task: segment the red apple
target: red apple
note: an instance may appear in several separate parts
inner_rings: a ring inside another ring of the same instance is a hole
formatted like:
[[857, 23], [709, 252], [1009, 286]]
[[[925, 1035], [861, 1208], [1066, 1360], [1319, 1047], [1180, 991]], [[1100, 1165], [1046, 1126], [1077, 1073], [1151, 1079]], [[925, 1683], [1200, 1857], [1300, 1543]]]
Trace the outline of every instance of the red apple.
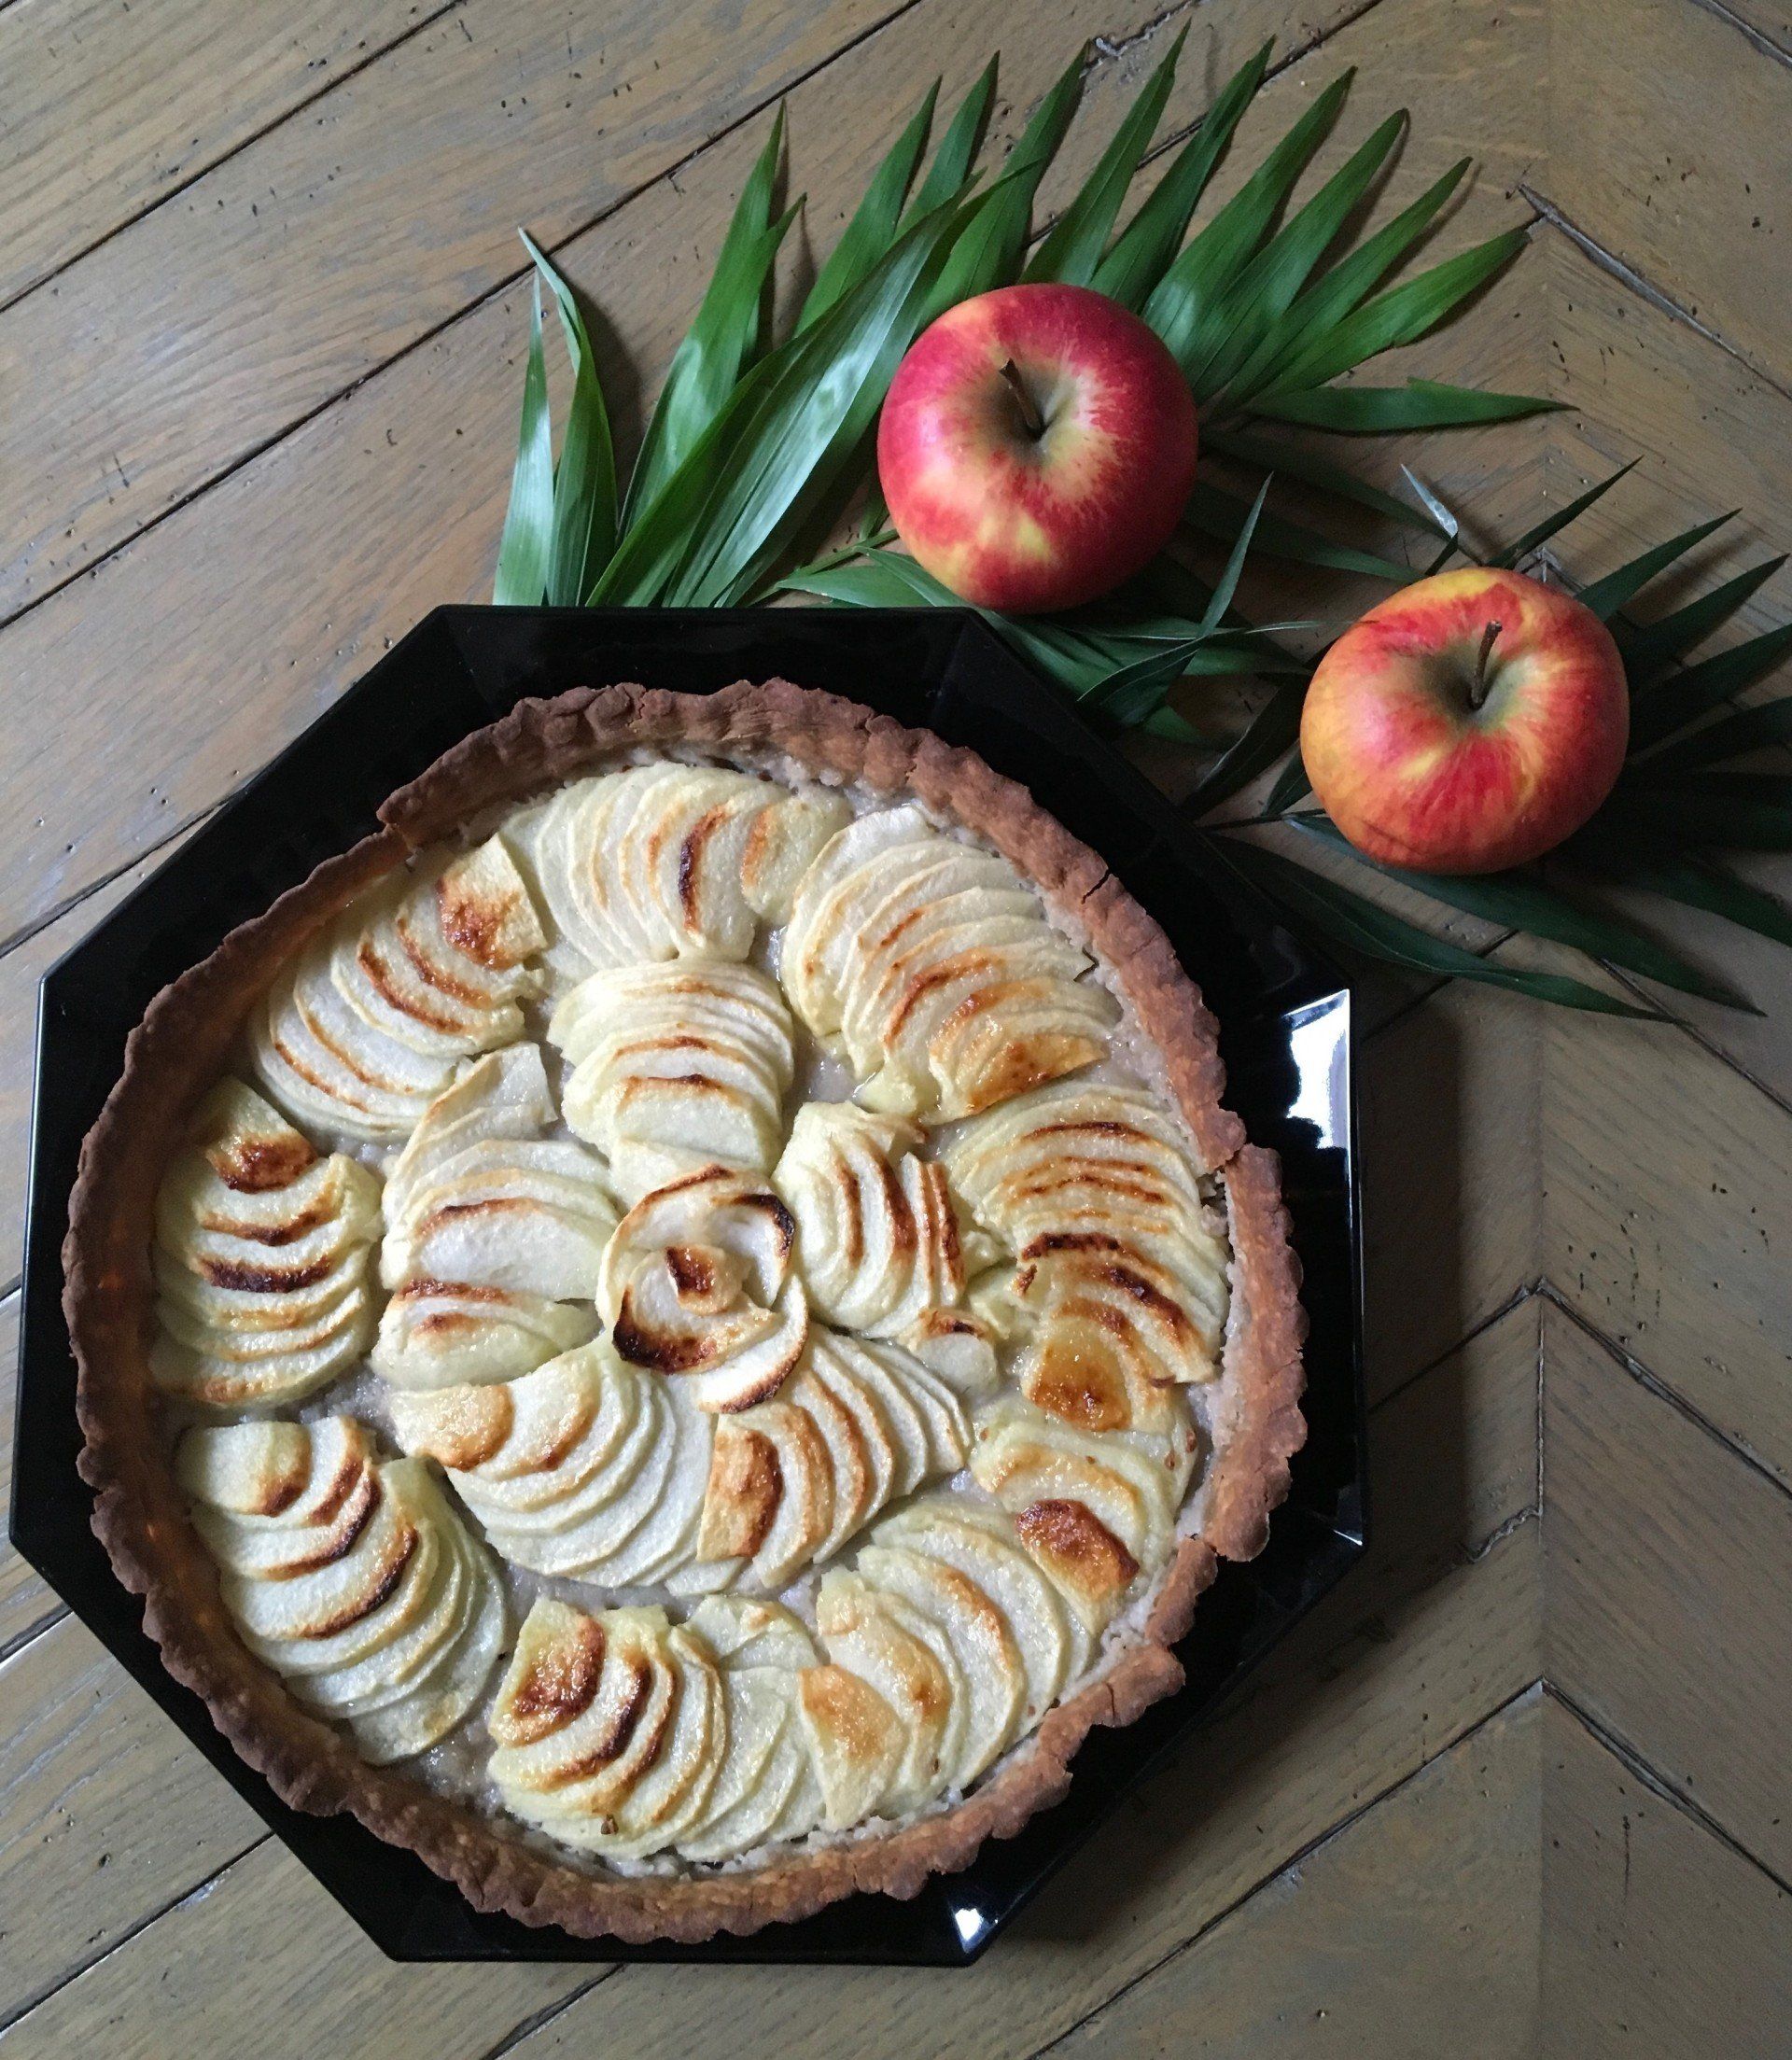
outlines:
[[1367, 855], [1386, 862], [1437, 873], [1480, 873], [1526, 862], [1559, 844], [1583, 824], [1610, 792], [1623, 764], [1629, 731], [1629, 695], [1619, 652], [1602, 621], [1571, 595], [1510, 571], [1476, 567], [1422, 580], [1376, 606], [1331, 646], [1314, 674], [1303, 712], [1300, 750], [1316, 795], [1341, 832]]
[[1197, 417], [1188, 385], [1166, 346], [1145, 324], [1108, 297], [1085, 287], [1044, 283], [1012, 286], [963, 301], [934, 321], [913, 344], [897, 371], [882, 410], [877, 449], [880, 482], [895, 527], [918, 563], [968, 602], [1013, 613], [1057, 610], [1096, 598], [1142, 568], [1170, 538], [1195, 478]]

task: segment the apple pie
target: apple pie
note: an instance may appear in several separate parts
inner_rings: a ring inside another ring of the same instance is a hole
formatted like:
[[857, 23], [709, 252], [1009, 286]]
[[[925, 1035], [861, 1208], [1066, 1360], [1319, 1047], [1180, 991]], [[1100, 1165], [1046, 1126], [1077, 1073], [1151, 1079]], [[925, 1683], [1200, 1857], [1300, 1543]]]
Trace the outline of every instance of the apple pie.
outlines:
[[352, 1813], [491, 1909], [585, 1935], [692, 1941], [806, 1914], [856, 1889], [907, 1895], [1059, 1797], [1090, 1726], [1127, 1723], [1182, 1680], [1173, 1649], [1219, 1560], [1259, 1550], [1300, 1440], [1301, 1316], [1276, 1165], [1226, 1109], [1212, 1022], [1162, 933], [1096, 856], [978, 757], [835, 698], [776, 681], [693, 697], [623, 686], [529, 703], [459, 745], [381, 809], [382, 827], [236, 932], [151, 1003], [81, 1161], [64, 1260], [95, 1524], [172, 1671], [290, 1804]]

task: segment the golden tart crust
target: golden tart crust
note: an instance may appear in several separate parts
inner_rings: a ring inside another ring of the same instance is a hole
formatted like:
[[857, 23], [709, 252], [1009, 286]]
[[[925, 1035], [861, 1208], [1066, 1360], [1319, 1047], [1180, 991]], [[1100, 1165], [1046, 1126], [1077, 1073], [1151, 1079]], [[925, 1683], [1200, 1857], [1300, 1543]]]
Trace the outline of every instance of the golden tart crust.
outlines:
[[[145, 1598], [145, 1624], [171, 1674], [202, 1697], [222, 1732], [289, 1805], [318, 1815], [348, 1810], [379, 1837], [413, 1851], [479, 1907], [589, 1937], [693, 1941], [805, 1916], [857, 1890], [913, 1897], [930, 1874], [963, 1868], [988, 1836], [1011, 1836], [1067, 1791], [1073, 1755], [1092, 1727], [1127, 1725], [1183, 1679], [1173, 1651], [1221, 1558], [1248, 1558], [1260, 1549], [1306, 1431], [1299, 1406], [1305, 1321], [1275, 1155], [1247, 1143], [1239, 1119], [1226, 1109], [1214, 1024], [1160, 928], [1087, 847], [978, 756], [845, 700], [776, 680], [693, 696], [623, 685], [529, 701], [454, 748], [383, 805], [381, 831], [317, 869], [156, 997], [128, 1041], [122, 1072], [83, 1147], [64, 1246], [65, 1311], [77, 1364], [82, 1475], [95, 1490], [94, 1525], [124, 1586]], [[156, 1189], [193, 1107], [222, 1072], [242, 1022], [281, 966], [357, 897], [419, 851], [506, 803], [536, 796], [629, 750], [693, 748], [778, 753], [816, 774], [855, 781], [880, 796], [906, 794], [986, 838], [1081, 926], [1162, 1062], [1167, 1088], [1226, 1192], [1234, 1279], [1225, 1369], [1237, 1401], [1229, 1436], [1210, 1466], [1201, 1534], [1181, 1536], [1139, 1632], [1113, 1644], [1099, 1676], [1059, 1705], [960, 1801], [889, 1828], [874, 1828], [728, 1872], [620, 1876], [574, 1867], [397, 1768], [369, 1765], [347, 1736], [307, 1714], [246, 1650], [220, 1600], [217, 1569], [195, 1532], [154, 1423], [157, 1399], [147, 1365], [155, 1289], [149, 1263]]]

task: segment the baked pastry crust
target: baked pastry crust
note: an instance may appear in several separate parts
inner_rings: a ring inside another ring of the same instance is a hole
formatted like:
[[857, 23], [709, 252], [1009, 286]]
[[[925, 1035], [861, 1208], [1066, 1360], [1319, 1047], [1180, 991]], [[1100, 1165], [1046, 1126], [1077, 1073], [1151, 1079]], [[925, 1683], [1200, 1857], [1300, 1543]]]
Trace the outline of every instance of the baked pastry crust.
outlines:
[[[382, 830], [317, 869], [157, 996], [127, 1043], [123, 1071], [83, 1146], [64, 1247], [64, 1308], [77, 1364], [82, 1475], [96, 1492], [93, 1525], [125, 1587], [145, 1598], [145, 1625], [171, 1673], [203, 1699], [219, 1729], [289, 1805], [315, 1814], [350, 1811], [379, 1837], [412, 1850], [481, 1908], [590, 1937], [690, 1942], [802, 1917], [860, 1889], [913, 1897], [930, 1874], [965, 1867], [987, 1837], [1011, 1836], [1067, 1791], [1074, 1752], [1095, 1725], [1124, 1726], [1183, 1682], [1173, 1652], [1220, 1561], [1260, 1550], [1306, 1430], [1299, 1408], [1305, 1322], [1275, 1155], [1246, 1143], [1241, 1122], [1226, 1108], [1214, 1024], [1162, 931], [1092, 851], [981, 757], [840, 698], [775, 680], [693, 696], [623, 685], [528, 701], [450, 750], [382, 806]], [[1113, 1647], [1099, 1677], [1061, 1703], [965, 1799], [887, 1829], [870, 1829], [733, 1872], [609, 1876], [575, 1868], [399, 1771], [366, 1764], [346, 1736], [305, 1714], [245, 1649], [219, 1599], [217, 1573], [189, 1519], [154, 1428], [155, 1395], [147, 1363], [154, 1294], [148, 1257], [156, 1187], [191, 1107], [220, 1072], [249, 1006], [284, 962], [360, 893], [424, 847], [633, 748], [780, 752], [811, 772], [852, 780], [881, 795], [909, 794], [984, 836], [1082, 927], [1162, 1060], [1166, 1086], [1227, 1194], [1236, 1292], [1224, 1364], [1237, 1415], [1209, 1474], [1201, 1534], [1181, 1537], [1139, 1633]]]

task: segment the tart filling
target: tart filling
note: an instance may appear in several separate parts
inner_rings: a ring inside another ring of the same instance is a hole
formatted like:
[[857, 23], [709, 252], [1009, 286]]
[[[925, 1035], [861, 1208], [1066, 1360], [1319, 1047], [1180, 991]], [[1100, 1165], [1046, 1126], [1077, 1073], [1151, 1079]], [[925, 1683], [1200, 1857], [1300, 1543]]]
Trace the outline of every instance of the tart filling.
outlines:
[[[1298, 1437], [1298, 1315], [1272, 1171], [1223, 1111], [1207, 1019], [1158, 932], [1083, 849], [972, 758], [905, 732], [902, 778], [879, 758], [892, 739], [847, 706], [777, 686], [709, 697], [573, 696], [585, 738], [562, 750], [553, 703], [519, 710], [482, 795], [475, 738], [391, 806], [414, 848], [260, 956], [238, 1034], [155, 1174], [147, 1378], [174, 1484], [245, 1650], [343, 1742], [343, 1798], [492, 1905], [591, 1930], [688, 1937], [796, 1913], [788, 1894], [735, 1904], [726, 1880], [801, 1881], [805, 1908], [861, 1885], [903, 1889], [1051, 1796], [1102, 1683], [1113, 1721], [1180, 1677], [1167, 1652], [1219, 1553], [1254, 1551]], [[135, 1506], [108, 1472], [112, 1409], [91, 1350], [81, 1350], [89, 1472], [114, 1491], [110, 1544], [129, 1578]], [[71, 1320], [81, 1349], [97, 1335], [82, 1253], [130, 1230], [87, 1194], [71, 1234]], [[371, 1770], [400, 1761], [434, 1803], [404, 1816]], [[164, 1634], [164, 1649], [209, 1684], [215, 1655]], [[888, 1855], [880, 1871], [833, 1863], [871, 1841]], [[442, 788], [463, 806], [418, 835]]]

